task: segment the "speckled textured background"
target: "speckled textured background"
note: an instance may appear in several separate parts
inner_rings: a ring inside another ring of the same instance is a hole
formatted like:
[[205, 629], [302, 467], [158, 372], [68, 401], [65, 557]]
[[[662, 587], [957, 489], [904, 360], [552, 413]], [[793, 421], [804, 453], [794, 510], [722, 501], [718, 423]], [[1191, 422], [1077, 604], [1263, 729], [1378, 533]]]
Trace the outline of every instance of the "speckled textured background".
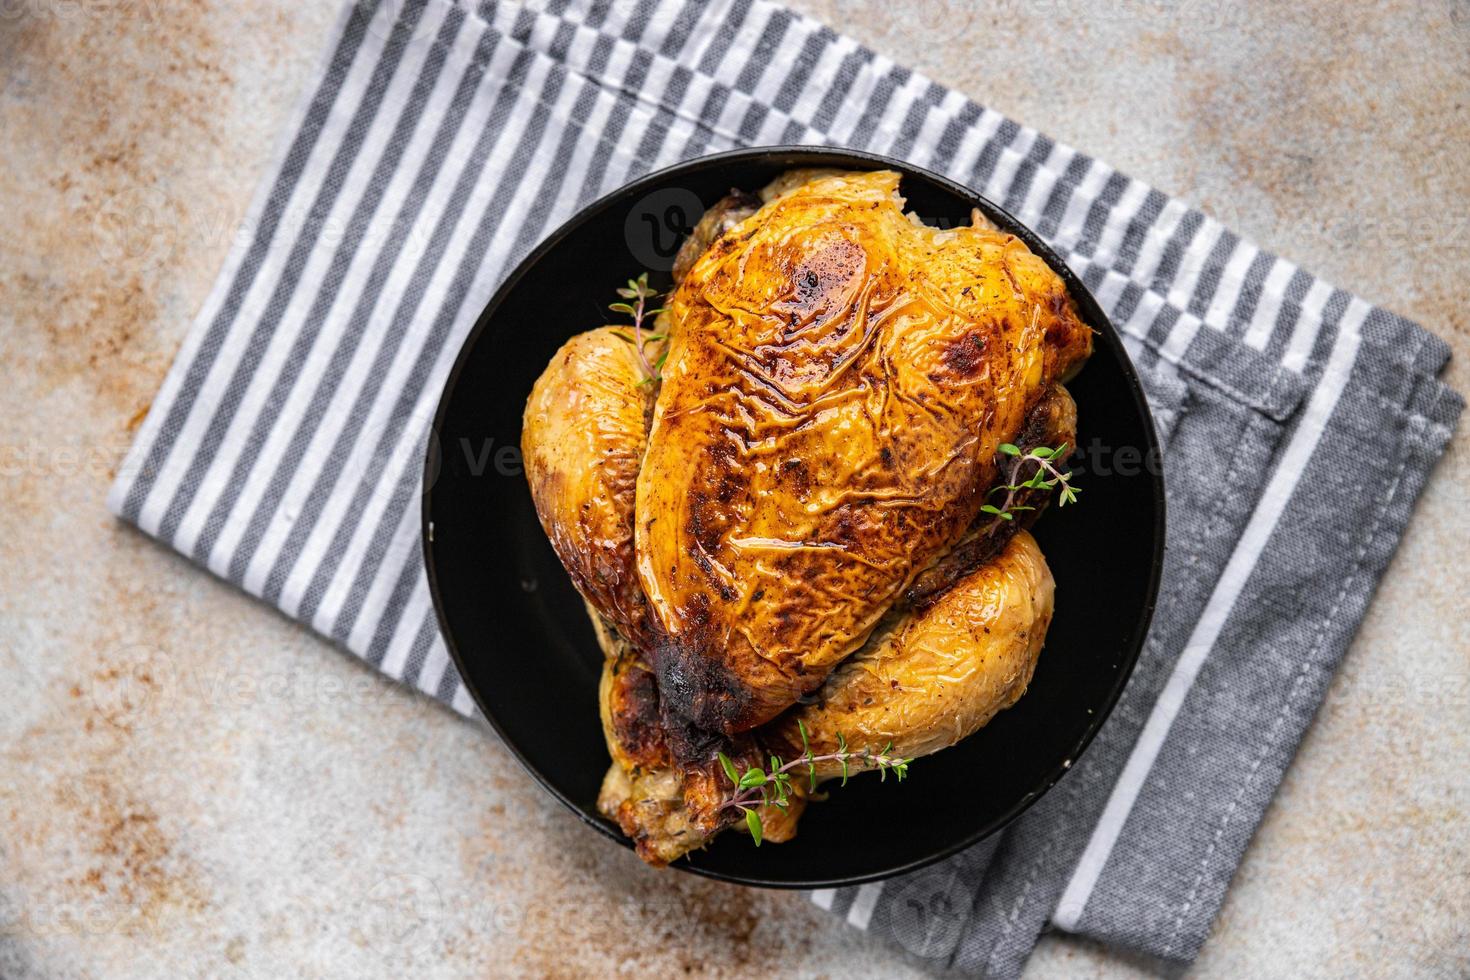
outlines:
[[[307, 78], [339, 1], [0, 0], [0, 672], [0, 977], [321, 976], [704, 972], [742, 976], [776, 966], [805, 976], [922, 976], [927, 965], [876, 945], [793, 895], [760, 893], [649, 870], [592, 834], [531, 784], [496, 740], [426, 700], [402, 692], [283, 618], [117, 523], [102, 508], [107, 484], [215, 273], [291, 103]], [[801, 0], [792, 4], [950, 85], [1160, 188], [1192, 199], [1248, 237], [1447, 336], [1456, 352], [1449, 379], [1470, 390], [1470, 2], [1218, 4], [1201, 0], [996, 0], [973, 7], [931, 0]], [[1463, 430], [1431, 482], [1398, 558], [1237, 878], [1195, 972], [1207, 976], [1466, 975], [1470, 964], [1470, 648], [1463, 553], [1470, 538], [1470, 448]], [[1032, 975], [1133, 975], [1160, 967], [1071, 940], [1046, 937], [1028, 967]]]

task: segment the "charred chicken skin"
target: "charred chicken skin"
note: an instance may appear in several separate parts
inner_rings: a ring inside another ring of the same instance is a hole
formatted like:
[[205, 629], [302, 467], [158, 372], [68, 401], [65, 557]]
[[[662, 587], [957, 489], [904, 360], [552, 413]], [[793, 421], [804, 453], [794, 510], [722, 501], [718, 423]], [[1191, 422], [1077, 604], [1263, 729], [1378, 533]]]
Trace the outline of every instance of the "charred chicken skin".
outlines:
[[[654, 332], [669, 337], [661, 377], [650, 379], [625, 331], [604, 327], [574, 337], [555, 355], [526, 403], [522, 448], [533, 499], [548, 538], [586, 601], [606, 656], [599, 704], [613, 762], [598, 803], [652, 864], [668, 863], [735, 822], [717, 752], [740, 761], [801, 755], [799, 720], [819, 753], [842, 736], [848, 746], [923, 756], [967, 737], [1020, 697], [1032, 675], [1051, 615], [1054, 582], [1026, 525], [1046, 502], [1041, 492], [1020, 520], [996, 520], [979, 509], [1006, 474], [1001, 445], [1075, 445], [1075, 406], [1061, 385], [1090, 354], [1091, 338], [1058, 276], [1018, 240], [977, 219], [970, 226], [938, 231], [904, 213], [896, 173], [786, 174], [756, 196], [734, 192], [708, 213], [675, 263], [677, 283]], [[762, 807], [765, 840], [789, 839], [805, 801], [798, 795], [786, 811]]]
[[672, 336], [635, 499], [635, 552], [641, 584], [668, 637], [651, 652], [662, 696], [699, 727], [734, 734], [763, 724], [821, 685], [828, 673], [861, 645], [918, 572], [955, 545], [975, 518], [995, 475], [995, 450], [1018, 432], [1031, 406], [1090, 351], [1090, 330], [1077, 318], [1061, 280], [1017, 239], [985, 229], [934, 230], [905, 217], [894, 172], [820, 178], [791, 190], [711, 244], [670, 297]]

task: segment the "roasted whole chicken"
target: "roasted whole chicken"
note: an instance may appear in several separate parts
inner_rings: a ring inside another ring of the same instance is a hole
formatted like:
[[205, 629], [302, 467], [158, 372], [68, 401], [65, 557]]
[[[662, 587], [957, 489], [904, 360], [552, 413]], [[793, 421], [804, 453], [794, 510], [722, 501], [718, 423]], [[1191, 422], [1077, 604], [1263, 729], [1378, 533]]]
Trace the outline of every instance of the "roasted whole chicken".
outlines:
[[675, 285], [650, 328], [601, 327], [575, 336], [560, 349], [533, 388], [525, 412], [521, 449], [541, 525], [586, 603], [606, 657], [599, 705], [612, 763], [598, 803], [651, 864], [668, 863], [742, 821], [730, 772], [761, 766], [771, 757], [817, 759], [786, 800], [752, 803], [765, 841], [789, 840], [816, 781], [848, 774], [865, 760], [921, 757], [968, 737], [1025, 693], [1053, 611], [1054, 580], [1028, 527], [1051, 498], [1041, 457], [1056, 467], [1075, 444], [1076, 409], [1063, 384], [1090, 355], [1092, 340], [1061, 279], [1020, 241], [975, 215], [968, 226], [935, 230], [904, 211], [898, 174], [796, 171], [755, 193], [734, 192], [704, 215], [675, 262]]

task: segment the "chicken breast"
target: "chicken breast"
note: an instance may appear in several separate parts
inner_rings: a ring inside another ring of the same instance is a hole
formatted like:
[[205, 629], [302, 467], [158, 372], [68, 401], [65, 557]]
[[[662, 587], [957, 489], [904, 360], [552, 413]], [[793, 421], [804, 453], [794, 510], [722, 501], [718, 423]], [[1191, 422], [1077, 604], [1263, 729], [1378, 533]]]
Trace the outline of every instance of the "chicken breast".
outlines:
[[820, 686], [834, 667], [861, 646], [917, 574], [954, 546], [972, 525], [996, 472], [995, 449], [1016, 436], [1030, 408], [1090, 353], [1091, 339], [1057, 274], [1015, 238], [981, 226], [934, 230], [906, 217], [895, 172], [826, 176], [787, 190], [709, 246], [670, 298], [671, 343], [636, 489], [635, 553], [639, 578], [662, 635], [649, 652], [664, 703], [704, 729], [734, 734], [761, 725]]

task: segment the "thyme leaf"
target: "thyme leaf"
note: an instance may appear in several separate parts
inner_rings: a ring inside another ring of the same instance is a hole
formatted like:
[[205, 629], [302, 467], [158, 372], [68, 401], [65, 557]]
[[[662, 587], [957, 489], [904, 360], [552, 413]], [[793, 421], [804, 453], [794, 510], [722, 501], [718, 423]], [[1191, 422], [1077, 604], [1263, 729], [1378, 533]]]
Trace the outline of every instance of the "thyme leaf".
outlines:
[[665, 341], [666, 335], [645, 333], [644, 322], [664, 312], [664, 307], [652, 308], [650, 302], [660, 294], [648, 286], [646, 272], [639, 275], [637, 279], [629, 279], [626, 286], [616, 289], [617, 296], [633, 302], [616, 302], [608, 305], [610, 310], [632, 318], [632, 337], [624, 331], [615, 331], [613, 335], [631, 344], [635, 349], [644, 377], [639, 386], [653, 383], [661, 379], [661, 370], [667, 355], [667, 348], [662, 352], [655, 363], [650, 363], [646, 351], [647, 344]]
[[878, 753], [867, 747], [857, 750], [850, 749], [842, 732], [837, 734], [838, 751], [819, 755], [813, 753], [805, 726], [799, 719], [797, 725], [803, 741], [803, 754], [798, 758], [785, 763], [776, 755], [770, 756], [769, 767], [753, 766], [741, 774], [733, 762], [722, 752], [715, 753], [733, 791], [721, 805], [721, 809], [741, 811], [757, 847], [765, 837], [758, 808], [767, 804], [785, 812], [790, 800], [792, 772], [805, 768], [811, 791], [816, 788], [815, 767], [817, 762], [836, 762], [841, 767], [843, 785], [854, 771], [878, 770], [882, 781], [890, 770], [900, 782], [907, 776], [910, 760], [893, 755], [891, 741]]
[[[1059, 470], [1057, 463], [1065, 459], [1070, 447], [1066, 442], [1054, 447], [1038, 447], [1024, 451], [1014, 444], [1004, 443], [997, 447], [997, 453], [1013, 458], [1007, 471], [1006, 482], [991, 489], [990, 495], [1003, 493], [1004, 497], [999, 504], [987, 502], [981, 505], [980, 511], [993, 517], [989, 530], [993, 531], [1003, 521], [1011, 521], [1018, 512], [1034, 510], [1035, 506], [1016, 503], [1016, 495], [1027, 490], [1048, 491], [1059, 488], [1058, 507], [1076, 503], [1080, 492], [1071, 482], [1072, 472]], [[1023, 471], [1035, 467], [1030, 473], [1023, 476]]]

